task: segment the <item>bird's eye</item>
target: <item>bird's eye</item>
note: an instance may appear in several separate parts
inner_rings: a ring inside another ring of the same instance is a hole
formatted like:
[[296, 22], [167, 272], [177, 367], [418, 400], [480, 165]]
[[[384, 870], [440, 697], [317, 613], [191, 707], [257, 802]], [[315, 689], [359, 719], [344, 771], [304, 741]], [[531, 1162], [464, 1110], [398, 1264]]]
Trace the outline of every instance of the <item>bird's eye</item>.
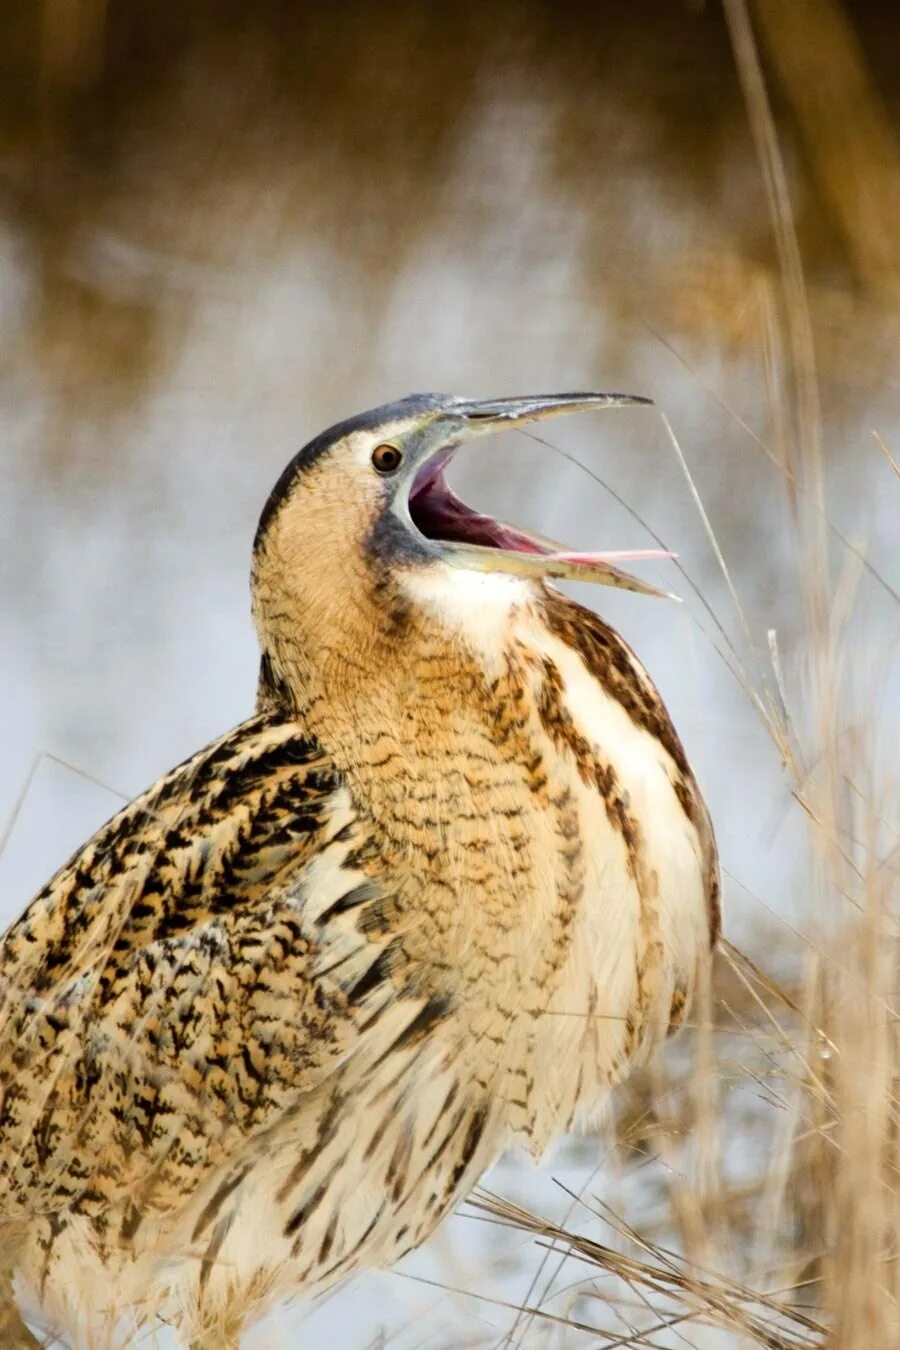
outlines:
[[403, 457], [402, 450], [391, 444], [385, 443], [377, 446], [372, 453], [372, 464], [380, 474], [389, 474], [395, 472], [402, 462]]

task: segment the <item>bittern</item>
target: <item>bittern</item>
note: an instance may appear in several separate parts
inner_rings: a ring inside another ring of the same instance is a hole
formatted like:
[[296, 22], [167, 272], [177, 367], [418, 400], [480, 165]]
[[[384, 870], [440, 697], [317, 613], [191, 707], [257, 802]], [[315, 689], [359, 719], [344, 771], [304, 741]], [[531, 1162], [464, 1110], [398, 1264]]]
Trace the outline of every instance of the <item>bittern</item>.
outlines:
[[519, 1141], [538, 1156], [552, 1139], [598, 1108], [609, 1088], [681, 1021], [718, 925], [718, 871], [709, 815], [660, 695], [628, 645], [594, 613], [562, 596], [551, 577], [654, 590], [616, 567], [623, 555], [576, 553], [469, 508], [447, 486], [445, 468], [460, 444], [552, 415], [641, 402], [621, 395], [571, 394], [481, 401], [416, 395], [345, 421], [313, 440], [289, 463], [263, 509], [253, 549], [252, 603], [262, 656], [255, 714], [163, 777], [110, 821], [51, 880], [3, 939], [0, 1134], [4, 1256], [27, 1306], [81, 1344], [104, 1322], [110, 1343], [159, 1316], [197, 1347], [235, 1344], [244, 1324], [290, 1292], [318, 1293], [363, 1267], [387, 1266], [421, 1243], [506, 1147]]

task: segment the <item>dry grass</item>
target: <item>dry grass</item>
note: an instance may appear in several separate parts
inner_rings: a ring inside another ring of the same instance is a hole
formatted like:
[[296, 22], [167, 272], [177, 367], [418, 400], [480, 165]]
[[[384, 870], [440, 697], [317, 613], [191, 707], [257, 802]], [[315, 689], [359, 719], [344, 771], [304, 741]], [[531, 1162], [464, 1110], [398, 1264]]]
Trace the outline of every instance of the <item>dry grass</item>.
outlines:
[[[652, 1072], [634, 1079], [624, 1093], [616, 1137], [623, 1165], [653, 1170], [656, 1204], [633, 1223], [596, 1197], [572, 1196], [571, 1222], [559, 1226], [493, 1194], [481, 1192], [469, 1202], [475, 1213], [526, 1233], [573, 1266], [569, 1314], [550, 1314], [540, 1298], [524, 1307], [505, 1344], [523, 1346], [536, 1319], [549, 1319], [606, 1346], [755, 1345], [785, 1350], [812, 1346], [887, 1347], [900, 1345], [900, 1048], [897, 800], [893, 766], [882, 761], [878, 673], [870, 669], [853, 613], [863, 571], [872, 567], [849, 540], [836, 558], [831, 555], [814, 338], [784, 169], [744, 0], [725, 0], [730, 31], [769, 197], [781, 269], [764, 336], [771, 439], [756, 445], [779, 466], [793, 524], [796, 568], [791, 584], [804, 621], [804, 666], [792, 683], [785, 680], [774, 632], [765, 661], [755, 658], [753, 636], [698, 496], [696, 500], [738, 612], [749, 655], [724, 652], [778, 749], [790, 791], [807, 819], [807, 884], [802, 932], [766, 910], [772, 971], [765, 971], [725, 940], [685, 1042]], [[601, 1243], [581, 1230], [601, 1219], [609, 1240]], [[733, 905], [762, 903], [730, 886]], [[884, 491], [897, 490], [888, 472]]]

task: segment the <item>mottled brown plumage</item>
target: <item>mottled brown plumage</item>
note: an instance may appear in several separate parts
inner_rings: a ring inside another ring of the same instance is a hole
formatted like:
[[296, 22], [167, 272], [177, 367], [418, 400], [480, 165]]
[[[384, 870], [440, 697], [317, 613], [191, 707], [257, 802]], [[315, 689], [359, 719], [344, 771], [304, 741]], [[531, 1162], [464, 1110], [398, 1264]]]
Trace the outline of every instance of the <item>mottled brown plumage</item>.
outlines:
[[382, 409], [327, 432], [292, 463], [264, 511], [254, 552], [253, 603], [262, 652], [257, 714], [168, 774], [112, 820], [57, 874], [5, 937], [0, 958], [0, 1175], [3, 1233], [24, 1299], [81, 1345], [102, 1326], [109, 1343], [127, 1344], [141, 1322], [162, 1315], [195, 1345], [220, 1346], [280, 1296], [323, 1289], [364, 1265], [390, 1263], [419, 1243], [505, 1147], [518, 1139], [535, 1153], [601, 1102], [606, 1089], [683, 1017], [697, 969], [718, 929], [718, 877], [710, 823], [681, 745], [655, 688], [627, 646], [597, 616], [555, 593], [544, 577], [579, 574], [640, 589], [599, 556], [588, 561], [468, 511], [448, 491], [436, 462], [474, 432], [599, 400], [596, 395], [478, 406], [428, 395]]

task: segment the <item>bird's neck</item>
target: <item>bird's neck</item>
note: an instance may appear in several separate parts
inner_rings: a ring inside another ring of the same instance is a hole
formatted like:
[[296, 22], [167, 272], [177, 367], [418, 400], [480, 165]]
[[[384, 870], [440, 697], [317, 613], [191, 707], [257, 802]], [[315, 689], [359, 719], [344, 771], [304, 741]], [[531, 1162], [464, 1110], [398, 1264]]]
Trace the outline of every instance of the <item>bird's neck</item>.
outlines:
[[448, 839], [457, 827], [461, 803], [489, 815], [499, 804], [506, 810], [511, 781], [522, 779], [511, 763], [534, 753], [515, 744], [507, 722], [520, 706], [529, 677], [516, 653], [515, 630], [537, 598], [534, 586], [503, 576], [446, 570], [397, 578], [390, 588], [360, 596], [324, 622], [287, 625], [265, 635], [259, 703], [300, 719], [336, 763], [360, 803], [385, 823], [398, 816], [410, 818], [409, 801], [416, 799], [414, 833]]
[[301, 717], [338, 761], [357, 756], [361, 744], [385, 735], [398, 741], [409, 755], [421, 754], [434, 737], [443, 741], [468, 719], [483, 720], [489, 686], [503, 675], [515, 621], [535, 601], [536, 587], [505, 575], [476, 573], [442, 566], [416, 570], [335, 594], [333, 601], [328, 592], [303, 597], [278, 612], [278, 620], [260, 625], [262, 653], [259, 704]]

